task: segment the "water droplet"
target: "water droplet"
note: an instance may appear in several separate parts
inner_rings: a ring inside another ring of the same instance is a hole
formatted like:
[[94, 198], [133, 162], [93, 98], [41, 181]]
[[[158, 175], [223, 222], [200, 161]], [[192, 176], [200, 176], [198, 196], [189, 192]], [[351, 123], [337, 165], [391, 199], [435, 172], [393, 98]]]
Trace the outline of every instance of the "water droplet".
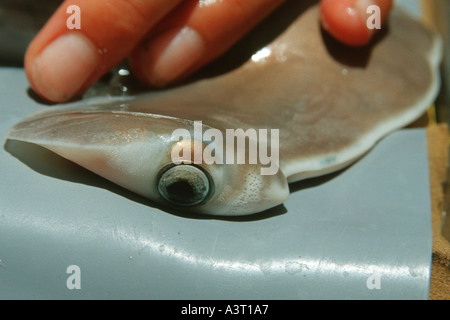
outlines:
[[126, 76], [130, 75], [130, 71], [126, 69], [122, 69], [124, 68], [118, 70], [118, 74], [121, 76]]
[[294, 275], [292, 274], [300, 273], [302, 270], [303, 266], [301, 263], [297, 262], [287, 262], [285, 265], [285, 271], [288, 273]]
[[260, 269], [264, 275], [265, 273], [266, 275], [271, 273], [272, 263], [269, 261], [264, 261], [259, 264]]

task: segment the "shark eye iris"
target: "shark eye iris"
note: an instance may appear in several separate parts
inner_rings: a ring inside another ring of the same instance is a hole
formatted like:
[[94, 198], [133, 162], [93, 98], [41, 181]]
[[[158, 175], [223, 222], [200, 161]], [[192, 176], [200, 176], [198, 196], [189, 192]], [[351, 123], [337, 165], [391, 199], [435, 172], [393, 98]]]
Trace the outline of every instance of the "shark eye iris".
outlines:
[[202, 170], [192, 165], [176, 165], [165, 171], [161, 176], [158, 183], [158, 190], [161, 196], [168, 201], [179, 206], [192, 206], [203, 202], [207, 197], [211, 188], [207, 174]]

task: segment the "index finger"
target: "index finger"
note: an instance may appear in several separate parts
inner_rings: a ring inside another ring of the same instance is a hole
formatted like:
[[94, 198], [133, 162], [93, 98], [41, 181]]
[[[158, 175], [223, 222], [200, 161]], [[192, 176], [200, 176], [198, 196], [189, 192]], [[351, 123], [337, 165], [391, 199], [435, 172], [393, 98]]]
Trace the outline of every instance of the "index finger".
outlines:
[[[28, 47], [25, 57], [25, 70], [32, 87], [38, 94], [49, 100], [56, 102], [62, 102], [68, 100], [86, 89], [110, 69], [125, 58], [133, 49], [145, 34], [160, 20], [178, 4], [181, 0], [76, 0], [65, 0]], [[72, 11], [67, 12], [69, 8], [78, 8], [79, 29], [69, 29], [68, 19], [71, 19]]]

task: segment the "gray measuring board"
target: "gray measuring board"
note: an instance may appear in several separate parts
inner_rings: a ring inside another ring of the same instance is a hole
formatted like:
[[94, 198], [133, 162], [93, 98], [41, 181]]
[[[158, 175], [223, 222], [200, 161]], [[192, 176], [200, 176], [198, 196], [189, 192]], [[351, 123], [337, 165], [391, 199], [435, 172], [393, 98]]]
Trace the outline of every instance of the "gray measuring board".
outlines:
[[[429, 179], [425, 129], [404, 129], [385, 137], [365, 156], [347, 169], [324, 177], [312, 179], [292, 185], [290, 197], [283, 205], [254, 216], [231, 219], [223, 219], [170, 214], [152, 206], [143, 199], [42, 148], [16, 141], [5, 141], [0, 152], [0, 298], [39, 299], [427, 299], [431, 264], [431, 224]], [[3, 138], [9, 128], [23, 117], [48, 106], [39, 105], [27, 95], [28, 85], [22, 69], [0, 68], [0, 131]]]

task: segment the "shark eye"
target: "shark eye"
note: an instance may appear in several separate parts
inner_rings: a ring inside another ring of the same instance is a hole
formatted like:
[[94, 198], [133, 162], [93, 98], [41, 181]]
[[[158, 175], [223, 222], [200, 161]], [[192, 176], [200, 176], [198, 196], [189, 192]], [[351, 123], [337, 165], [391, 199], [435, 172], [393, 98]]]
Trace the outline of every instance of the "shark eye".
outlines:
[[158, 182], [158, 191], [163, 198], [173, 204], [180, 206], [191, 206], [199, 204], [205, 201], [212, 189], [212, 181], [208, 173], [196, 166], [188, 164], [182, 164], [169, 167], [168, 169], [164, 168], [162, 173]]

